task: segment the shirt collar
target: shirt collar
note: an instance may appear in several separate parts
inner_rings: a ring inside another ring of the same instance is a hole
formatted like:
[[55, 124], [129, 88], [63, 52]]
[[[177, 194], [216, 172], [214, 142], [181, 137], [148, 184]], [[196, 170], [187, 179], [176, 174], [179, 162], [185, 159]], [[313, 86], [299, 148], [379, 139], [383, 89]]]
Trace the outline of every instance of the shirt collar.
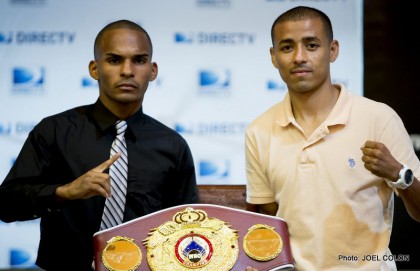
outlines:
[[[97, 124], [101, 130], [103, 132], [109, 129], [115, 125], [115, 122], [119, 119], [114, 115], [113, 115], [111, 111], [104, 106], [100, 99], [97, 100], [93, 106], [90, 114]], [[128, 126], [126, 134], [131, 134], [135, 139], [138, 135], [141, 126], [144, 122], [142, 107], [134, 114], [127, 119], [126, 120]]]
[[[352, 104], [352, 96], [350, 92], [346, 88], [343, 84], [336, 84], [335, 86], [340, 89], [340, 93], [337, 101], [332, 110], [327, 118], [324, 123], [328, 126], [343, 124], [344, 126], [347, 122], [349, 117]], [[277, 123], [284, 127], [296, 121], [292, 111], [292, 107], [290, 99], [289, 93], [287, 92], [284, 98], [283, 103], [283, 110], [278, 111], [278, 118]]]
[[346, 88], [343, 84], [336, 84], [338, 85], [334, 85], [339, 89], [340, 89], [340, 94], [338, 99], [335, 105], [329, 115], [325, 121], [326, 126], [339, 125], [344, 125], [347, 123], [350, 116], [350, 113], [352, 105], [353, 97], [352, 95]]

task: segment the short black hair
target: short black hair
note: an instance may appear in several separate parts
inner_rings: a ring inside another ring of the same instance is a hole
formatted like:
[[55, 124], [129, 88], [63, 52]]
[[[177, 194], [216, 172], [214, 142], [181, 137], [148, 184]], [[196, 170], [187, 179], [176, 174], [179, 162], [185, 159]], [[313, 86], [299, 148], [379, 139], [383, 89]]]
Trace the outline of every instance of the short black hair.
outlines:
[[274, 47], [274, 29], [277, 24], [290, 21], [297, 21], [306, 19], [319, 18], [324, 25], [325, 30], [329, 41], [333, 41], [333, 30], [331, 21], [327, 15], [323, 12], [317, 9], [312, 7], [302, 6], [297, 6], [283, 13], [277, 17], [272, 26], [271, 31], [271, 38]]
[[145, 34], [150, 44], [151, 52], [152, 53], [153, 52], [153, 48], [151, 39], [149, 35], [145, 29], [138, 24], [133, 22], [129, 20], [120, 20], [112, 22], [105, 26], [97, 35], [94, 42], [94, 55], [95, 59], [97, 59], [98, 49], [99, 43], [101, 40], [104, 33], [111, 30], [120, 29], [127, 29], [136, 30], [140, 32]]

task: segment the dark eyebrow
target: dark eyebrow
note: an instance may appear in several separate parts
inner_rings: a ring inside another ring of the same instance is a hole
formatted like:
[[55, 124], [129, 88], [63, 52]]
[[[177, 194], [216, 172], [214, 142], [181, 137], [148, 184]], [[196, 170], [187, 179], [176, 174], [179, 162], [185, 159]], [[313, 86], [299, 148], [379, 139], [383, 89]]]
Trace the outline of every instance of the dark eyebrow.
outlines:
[[295, 41], [292, 39], [283, 39], [281, 40], [280, 40], [278, 44], [281, 45], [279, 44], [286, 43], [292, 43]]
[[[317, 37], [315, 36], [307, 36], [309, 37], [304, 37], [302, 40], [305, 42], [315, 41], [320, 42], [322, 41]], [[280, 40], [278, 44], [286, 43], [288, 44], [293, 43], [296, 41], [293, 39], [290, 38], [286, 39]]]
[[133, 56], [136, 57], [143, 57], [141, 58], [145, 57], [149, 58], [150, 56], [150, 54], [146, 53], [142, 54], [138, 54]]
[[[106, 53], [105, 56], [108, 57], [123, 57], [122, 55], [115, 53], [109, 52], [111, 53]], [[146, 53], [142, 54], [137, 54], [132, 57], [138, 58], [136, 57], [150, 57], [150, 54]]]
[[317, 38], [319, 37], [314, 36], [311, 36], [303, 38], [303, 41], [307, 42], [314, 41], [321, 42], [321, 39]]

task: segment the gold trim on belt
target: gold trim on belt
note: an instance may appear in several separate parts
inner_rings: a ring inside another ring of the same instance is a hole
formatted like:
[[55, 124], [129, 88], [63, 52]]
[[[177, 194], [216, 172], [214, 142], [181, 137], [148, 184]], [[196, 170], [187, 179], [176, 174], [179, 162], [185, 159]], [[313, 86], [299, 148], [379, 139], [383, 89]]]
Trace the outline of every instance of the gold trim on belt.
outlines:
[[149, 232], [149, 236], [143, 242], [147, 248], [147, 259], [149, 266], [152, 271], [179, 271], [197, 269], [201, 271], [220, 270], [230, 270], [235, 264], [238, 258], [239, 249], [238, 246], [238, 235], [237, 230], [230, 229], [230, 225], [216, 218], [208, 218], [207, 213], [202, 210], [196, 210], [188, 206], [184, 211], [179, 212], [174, 215], [172, 221], [166, 222]]

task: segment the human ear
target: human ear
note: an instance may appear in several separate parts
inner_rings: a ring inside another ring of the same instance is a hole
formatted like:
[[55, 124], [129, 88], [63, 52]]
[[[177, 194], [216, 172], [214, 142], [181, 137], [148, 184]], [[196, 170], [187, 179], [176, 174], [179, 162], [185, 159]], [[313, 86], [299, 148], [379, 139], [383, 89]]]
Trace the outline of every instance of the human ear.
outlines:
[[153, 81], [157, 78], [158, 72], [158, 65], [154, 62], [151, 63], [152, 67], [152, 71], [150, 76], [149, 81]]
[[274, 49], [275, 48], [271, 47], [270, 48], [271, 61], [275, 68], [276, 67], [278, 70], [278, 67], [276, 59], [274, 53], [275, 55]]
[[339, 44], [337, 40], [333, 40], [331, 44], [330, 57], [330, 62], [332, 63], [338, 58], [339, 52]]
[[92, 60], [91, 62], [90, 60], [89, 67], [89, 71], [90, 75], [93, 79], [98, 80], [99, 78], [98, 69], [96, 61]]

